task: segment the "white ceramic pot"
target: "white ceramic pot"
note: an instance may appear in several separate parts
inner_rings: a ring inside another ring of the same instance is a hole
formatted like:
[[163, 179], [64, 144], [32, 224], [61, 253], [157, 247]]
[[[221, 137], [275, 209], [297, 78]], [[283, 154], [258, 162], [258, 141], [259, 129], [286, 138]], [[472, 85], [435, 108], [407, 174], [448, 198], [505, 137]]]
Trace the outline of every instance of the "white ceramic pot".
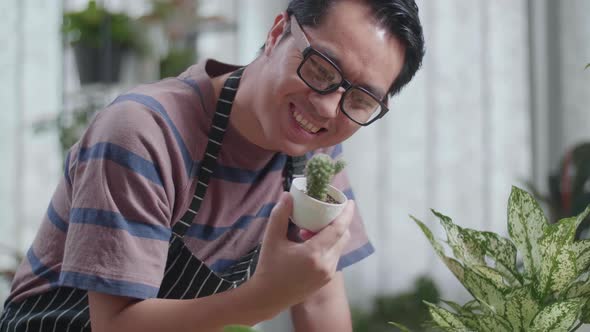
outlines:
[[326, 226], [338, 216], [342, 211], [347, 201], [347, 197], [339, 190], [333, 186], [329, 186], [328, 194], [334, 198], [339, 204], [326, 203], [311, 197], [305, 193], [306, 185], [306, 178], [301, 177], [293, 179], [290, 191], [293, 198], [293, 213], [292, 218], [294, 223], [301, 228], [314, 232], [317, 232]]

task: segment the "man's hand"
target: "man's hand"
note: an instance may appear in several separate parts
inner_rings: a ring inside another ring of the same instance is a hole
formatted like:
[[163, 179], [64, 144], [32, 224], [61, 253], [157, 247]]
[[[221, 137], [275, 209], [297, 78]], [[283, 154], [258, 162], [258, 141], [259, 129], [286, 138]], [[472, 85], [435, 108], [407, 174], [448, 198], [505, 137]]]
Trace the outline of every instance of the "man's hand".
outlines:
[[303, 243], [292, 242], [287, 237], [288, 224], [292, 209], [292, 198], [290, 194], [285, 192], [281, 196], [277, 204], [272, 211], [262, 244], [262, 249], [257, 269], [251, 281], [258, 284], [263, 293], [272, 306], [286, 308], [303, 301], [309, 296], [332, 280], [336, 272], [336, 267], [342, 251], [350, 237], [348, 229], [354, 213], [354, 203], [350, 200], [341, 214], [329, 225]]

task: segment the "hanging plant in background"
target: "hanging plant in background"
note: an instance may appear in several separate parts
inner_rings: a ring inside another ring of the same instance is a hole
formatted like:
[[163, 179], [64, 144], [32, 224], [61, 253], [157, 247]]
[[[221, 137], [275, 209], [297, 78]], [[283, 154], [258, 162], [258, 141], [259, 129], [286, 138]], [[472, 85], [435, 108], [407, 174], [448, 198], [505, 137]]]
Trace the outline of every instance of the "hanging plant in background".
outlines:
[[123, 13], [114, 13], [97, 4], [95, 0], [90, 0], [86, 8], [80, 11], [64, 12], [62, 30], [66, 42], [73, 47], [80, 80], [81, 84], [95, 83], [99, 82], [106, 83], [118, 82], [122, 56], [125, 52], [132, 51], [143, 52], [145, 47], [135, 22], [132, 18]]
[[[514, 187], [510, 196], [508, 206], [508, 226], [510, 240], [491, 232], [483, 232], [456, 226], [449, 217], [433, 211], [447, 234], [447, 242], [455, 258], [446, 255], [444, 249], [423, 222], [412, 217], [426, 236], [441, 259], [475, 299], [462, 306], [446, 300], [445, 307], [427, 303], [434, 325], [445, 331], [552, 331], [575, 331], [583, 324], [590, 323], [590, 240], [574, 240], [576, 230], [582, 221], [590, 212], [590, 206], [578, 216], [564, 219], [554, 224], [549, 224], [543, 212], [531, 194]], [[522, 257], [525, 266], [519, 269], [516, 263], [517, 251]]]

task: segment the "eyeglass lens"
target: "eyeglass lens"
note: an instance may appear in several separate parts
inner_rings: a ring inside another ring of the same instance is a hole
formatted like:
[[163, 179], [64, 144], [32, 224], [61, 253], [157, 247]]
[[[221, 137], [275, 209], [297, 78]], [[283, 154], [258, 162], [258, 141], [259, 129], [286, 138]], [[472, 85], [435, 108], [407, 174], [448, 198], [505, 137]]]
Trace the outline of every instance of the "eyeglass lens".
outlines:
[[[342, 82], [343, 78], [340, 72], [335, 66], [319, 55], [312, 52], [304, 61], [299, 70], [300, 75], [305, 82], [313, 88], [318, 91], [324, 92], [336, 89]], [[360, 123], [365, 123], [370, 121], [379, 115], [381, 110], [380, 102], [363, 90], [353, 87], [344, 94], [341, 105], [342, 110], [350, 117], [354, 120]]]

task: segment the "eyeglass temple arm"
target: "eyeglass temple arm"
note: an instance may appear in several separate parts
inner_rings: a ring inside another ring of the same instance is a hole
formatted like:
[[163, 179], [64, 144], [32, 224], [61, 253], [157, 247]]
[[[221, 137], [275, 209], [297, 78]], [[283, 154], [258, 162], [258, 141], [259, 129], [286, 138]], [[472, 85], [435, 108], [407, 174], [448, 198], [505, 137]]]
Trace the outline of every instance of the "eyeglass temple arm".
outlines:
[[291, 27], [291, 32], [295, 40], [297, 46], [299, 50], [303, 52], [306, 48], [310, 46], [310, 44], [303, 31], [300, 25], [296, 19], [294, 15], [291, 15], [291, 23], [290, 21]]

